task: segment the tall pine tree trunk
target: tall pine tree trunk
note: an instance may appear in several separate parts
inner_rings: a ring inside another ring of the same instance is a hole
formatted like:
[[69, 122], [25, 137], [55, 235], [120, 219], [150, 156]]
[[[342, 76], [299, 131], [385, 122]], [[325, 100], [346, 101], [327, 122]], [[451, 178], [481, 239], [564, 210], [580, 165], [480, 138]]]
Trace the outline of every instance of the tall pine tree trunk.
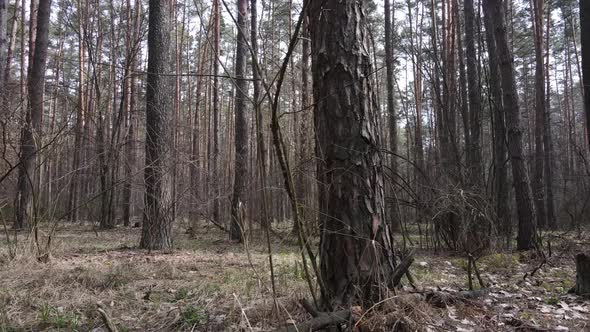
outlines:
[[546, 224], [544, 178], [544, 151], [543, 142], [545, 119], [545, 79], [543, 53], [543, 0], [531, 0], [532, 5], [535, 55], [535, 110], [534, 133], [535, 148], [534, 157], [534, 174], [532, 186], [538, 224], [540, 228], [544, 228]]
[[[0, 70], [2, 67], [6, 62], [7, 50], [8, 45], [7, 38], [7, 4], [8, 0], [0, 0]], [[0, 71], [0, 104], [1, 102], [0, 111], [0, 116], [6, 113], [5, 107], [7, 107], [7, 101], [5, 89], [5, 77], [4, 72]]]
[[522, 129], [520, 125], [520, 113], [514, 73], [514, 61], [508, 43], [505, 22], [504, 11], [501, 0], [484, 0], [483, 5], [484, 11], [488, 11], [489, 15], [494, 18], [494, 35], [496, 39], [496, 48], [498, 52], [499, 65], [501, 73], [501, 81], [503, 93], [504, 111], [506, 116], [508, 148], [511, 163], [514, 189], [519, 223], [518, 227], [517, 248], [521, 250], [527, 250], [536, 246], [536, 219], [528, 177], [523, 153], [522, 140]]
[[20, 163], [18, 175], [17, 193], [15, 201], [15, 213], [16, 215], [14, 227], [17, 229], [21, 229], [27, 226], [32, 213], [32, 199], [34, 194], [34, 176], [37, 166], [36, 160], [39, 140], [41, 136], [41, 125], [44, 105], [43, 96], [44, 98], [45, 75], [48, 47], [48, 39], [50, 18], [51, 0], [47, 0], [41, 2], [37, 12], [34, 55], [32, 59], [31, 69], [29, 73], [27, 90], [28, 92], [28, 104], [25, 122], [21, 131], [21, 136]]
[[68, 220], [74, 222], [78, 220], [79, 214], [79, 204], [81, 189], [81, 172], [80, 167], [81, 165], [83, 136], [86, 117], [86, 98], [84, 90], [85, 88], [85, 50], [83, 36], [85, 32], [84, 11], [82, 7], [82, 1], [78, 0], [78, 5], [78, 57], [78, 101], [76, 119], [74, 130], [74, 147], [72, 165], [72, 175], [68, 199]]
[[495, 209], [498, 220], [498, 229], [500, 234], [506, 237], [508, 245], [510, 242], [510, 237], [512, 225], [511, 220], [510, 206], [508, 201], [509, 197], [509, 192], [507, 168], [506, 133], [506, 128], [504, 108], [502, 98], [502, 90], [500, 85], [501, 79], [498, 64], [498, 58], [493, 28], [493, 20], [488, 10], [484, 10], [484, 21], [489, 62], [489, 76], [491, 110], [493, 114], [494, 128], [494, 189]]
[[[389, 148], [391, 152], [390, 165], [391, 171], [393, 176], [396, 176], [397, 172], [397, 138], [397, 123], [395, 106], [394, 85], [394, 77], [393, 32], [393, 23], [391, 1], [389, 0], [385, 0], [384, 6], [385, 14], [385, 51], [386, 73], [387, 105], [387, 109], [389, 129]], [[400, 231], [401, 227], [400, 220], [395, 207], [395, 203], [391, 203], [388, 210], [392, 231]], [[392, 185], [390, 190], [395, 190]]]
[[171, 111], [171, 89], [173, 83], [169, 75], [170, 71], [170, 11], [173, 0], [149, 0], [148, 60], [146, 98], [146, 106], [145, 181], [145, 204], [144, 219], [140, 247], [147, 249], [168, 249], [172, 247], [171, 218], [170, 212], [171, 198], [171, 177], [169, 163], [171, 138], [169, 126], [169, 115]]
[[365, 2], [353, 0], [323, 0], [312, 2], [309, 11], [311, 18], [312, 63], [315, 109], [316, 150], [319, 184], [325, 187], [320, 190], [319, 209], [321, 229], [320, 251], [321, 277], [333, 302], [345, 305], [352, 303], [370, 303], [385, 297], [389, 274], [393, 268], [392, 244], [388, 226], [384, 219], [383, 174], [378, 132], [377, 117], [378, 108], [372, 86], [372, 66], [368, 50], [369, 40]]
[[590, 148], [590, 33], [587, 32], [590, 31], [590, 0], [580, 0], [580, 31], [582, 31], [581, 39], [582, 57], [583, 87], [584, 85], [584, 105], [586, 117], [586, 123], [589, 146]]
[[214, 24], [213, 65], [213, 75], [214, 75], [212, 88], [213, 100], [213, 128], [212, 132], [213, 138], [212, 164], [209, 173], [210, 179], [209, 183], [213, 190], [213, 220], [218, 223], [221, 223], [220, 212], [220, 183], [219, 158], [219, 120], [220, 112], [219, 89], [219, 80], [218, 76], [219, 72], [220, 52], [220, 9], [219, 0], [214, 0], [213, 9], [215, 13]]
[[553, 165], [554, 156], [553, 140], [551, 128], [551, 109], [550, 96], [551, 96], [549, 64], [550, 58], [550, 33], [551, 11], [551, 6], [547, 6], [546, 43], [545, 77], [546, 81], [546, 91], [545, 96], [546, 100], [545, 105], [543, 140], [544, 150], [544, 172], [546, 192], [547, 222], [547, 226], [551, 229], [556, 229], [556, 223], [553, 186]]
[[246, 69], [246, 62], [247, 42], [245, 33], [247, 30], [247, 0], [238, 0], [237, 4], [238, 14], [237, 22], [238, 26], [238, 31], [236, 52], [235, 59], [235, 75], [236, 79], [235, 100], [235, 153], [234, 176], [234, 184], [231, 211], [231, 222], [230, 233], [232, 240], [242, 241], [243, 233], [243, 217], [242, 212], [243, 206], [242, 194], [244, 190], [247, 176], [248, 152], [248, 129], [246, 117], [246, 104], [247, 82], [245, 79]]
[[482, 190], [484, 176], [483, 167], [483, 161], [480, 143], [481, 135], [481, 88], [479, 84], [479, 77], [477, 67], [477, 57], [475, 45], [476, 37], [476, 18], [473, 0], [464, 0], [466, 57], [469, 107], [469, 142], [470, 146], [467, 147], [468, 155], [468, 173], [470, 185]]

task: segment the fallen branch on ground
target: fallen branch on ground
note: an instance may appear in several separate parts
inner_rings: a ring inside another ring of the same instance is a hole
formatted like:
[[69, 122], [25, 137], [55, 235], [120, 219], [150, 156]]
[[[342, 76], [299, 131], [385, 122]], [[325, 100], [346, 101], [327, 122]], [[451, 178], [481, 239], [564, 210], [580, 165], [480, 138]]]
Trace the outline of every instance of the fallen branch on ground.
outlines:
[[298, 332], [317, 331], [330, 326], [340, 325], [349, 321], [350, 320], [351, 312], [350, 310], [342, 310], [337, 312], [329, 313], [325, 313], [323, 312], [319, 313], [318, 312], [319, 316], [310, 320], [296, 325], [292, 324], [289, 326], [277, 329], [275, 332]]
[[108, 316], [106, 312], [101, 304], [97, 304], [98, 308], [97, 310], [101, 316], [101, 317], [106, 328], [109, 332], [118, 332], [118, 330], [116, 326], [111, 320]]

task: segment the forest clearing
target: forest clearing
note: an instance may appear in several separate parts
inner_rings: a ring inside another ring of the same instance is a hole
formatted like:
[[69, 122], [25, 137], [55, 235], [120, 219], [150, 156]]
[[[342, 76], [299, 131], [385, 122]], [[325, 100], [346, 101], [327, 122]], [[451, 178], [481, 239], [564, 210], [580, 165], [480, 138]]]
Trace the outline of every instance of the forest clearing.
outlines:
[[[119, 331], [273, 331], [291, 321], [306, 321], [312, 318], [300, 303], [301, 299], [310, 299], [295, 240], [285, 233], [285, 241], [276, 236], [273, 240], [278, 313], [273, 304], [266, 248], [253, 238], [247, 255], [245, 246], [226, 240], [226, 234], [213, 225], [202, 224], [192, 238], [178, 226], [173, 252], [152, 252], [135, 249], [139, 234], [137, 229], [119, 228], [97, 234], [90, 225], [71, 225], [58, 229], [53, 238], [52, 264], [41, 263], [26, 254], [8, 263], [4, 238], [0, 250], [0, 281], [0, 331], [32, 330], [37, 331], [106, 331], [103, 321], [97, 310], [101, 305]], [[417, 252], [412, 270], [416, 289], [404, 279], [404, 287], [377, 307], [357, 313], [363, 318], [355, 322], [360, 331], [584, 331], [590, 328], [590, 303], [568, 292], [575, 285], [575, 265], [572, 254], [590, 242], [589, 233], [578, 234], [546, 234], [553, 240], [553, 255], [539, 268], [542, 259], [514, 252], [496, 253], [479, 258], [477, 263], [486, 289], [485, 293], [478, 294], [479, 285], [475, 279], [475, 295], [460, 295], [469, 293], [465, 256], [422, 250]]]
[[590, 0], [0, 0], [0, 331], [268, 331], [279, 332], [590, 331]]

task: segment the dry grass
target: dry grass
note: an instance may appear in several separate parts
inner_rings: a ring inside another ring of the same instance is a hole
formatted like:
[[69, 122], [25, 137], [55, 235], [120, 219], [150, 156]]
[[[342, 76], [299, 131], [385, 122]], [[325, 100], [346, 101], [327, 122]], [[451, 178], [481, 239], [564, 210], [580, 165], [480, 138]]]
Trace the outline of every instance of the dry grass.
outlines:
[[[244, 322], [242, 308], [246, 314], [250, 323], [264, 328], [273, 322], [273, 307], [269, 289], [268, 261], [264, 248], [253, 244], [250, 249], [251, 263], [243, 246], [225, 241], [226, 235], [215, 228], [201, 224], [196, 239], [190, 239], [179, 229], [175, 232], [175, 250], [169, 253], [152, 253], [134, 248], [138, 242], [139, 229], [120, 228], [110, 231], [94, 233], [91, 226], [70, 226], [61, 228], [52, 239], [51, 260], [45, 264], [36, 261], [32, 245], [21, 236], [17, 257], [9, 261], [5, 236], [0, 239], [0, 331], [23, 330], [92, 330], [103, 325], [96, 310], [98, 302], [105, 305], [109, 314], [121, 330], [154, 331], [182, 330], [213, 331], [238, 329]], [[307, 296], [305, 283], [298, 273], [298, 257], [292, 244], [273, 243], [276, 250], [277, 284], [283, 310], [291, 312], [297, 311], [294, 299]], [[254, 239], [251, 243], [264, 243]]]
[[[17, 257], [9, 260], [6, 237], [0, 237], [0, 331], [74, 331], [105, 330], [96, 308], [100, 302], [121, 331], [269, 331], [289, 320], [302, 321], [310, 318], [298, 303], [298, 299], [309, 297], [297, 248], [292, 238], [287, 241], [273, 240], [278, 310], [272, 299], [269, 278], [269, 265], [263, 238], [250, 239], [249, 256], [244, 246], [226, 241], [227, 235], [216, 228], [206, 224], [198, 225], [195, 238], [189, 238], [180, 223], [175, 230], [175, 248], [170, 252], [149, 252], [134, 248], [139, 240], [139, 229], [118, 228], [112, 231], [96, 232], [88, 225], [71, 225], [60, 228], [52, 238], [51, 256], [48, 263], [38, 263], [31, 238], [20, 233]], [[523, 275], [538, 265], [537, 261], [509, 253], [494, 254], [481, 258], [479, 265], [484, 279], [490, 286], [488, 295], [474, 300], [449, 302], [442, 306], [434, 305], [423, 296], [414, 296], [409, 288], [399, 291], [393, 298], [366, 312], [358, 325], [359, 331], [389, 331], [406, 327], [413, 331], [511, 331], [517, 324], [585, 331], [590, 311], [590, 302], [566, 294], [574, 279], [572, 248], [568, 239], [554, 246], [556, 255], [534, 276], [523, 281]], [[443, 290], [451, 294], [467, 287], [464, 256], [421, 252], [412, 269], [419, 288], [427, 292]], [[41, 243], [47, 239], [47, 233], [40, 232]]]

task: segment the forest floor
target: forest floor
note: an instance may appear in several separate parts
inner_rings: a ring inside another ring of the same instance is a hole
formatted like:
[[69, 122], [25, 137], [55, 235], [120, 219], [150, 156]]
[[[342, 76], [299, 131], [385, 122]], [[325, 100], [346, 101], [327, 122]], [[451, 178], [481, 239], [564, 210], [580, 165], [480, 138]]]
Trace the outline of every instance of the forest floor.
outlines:
[[[281, 240], [274, 236], [272, 241], [276, 289], [279, 307], [278, 314], [273, 305], [268, 259], [263, 238], [254, 238], [248, 251], [243, 245], [227, 241], [227, 235], [213, 226], [203, 223], [191, 239], [180, 225], [175, 228], [175, 249], [168, 253], [152, 253], [136, 249], [140, 231], [136, 228], [118, 228], [114, 230], [97, 232], [89, 225], [60, 226], [51, 241], [51, 255], [46, 262], [39, 262], [28, 248], [33, 248], [33, 236], [19, 235], [20, 243], [15, 258], [9, 259], [8, 243], [5, 234], [0, 235], [0, 331], [74, 331], [107, 331], [96, 308], [100, 305], [120, 331], [270, 331], [291, 321], [301, 322], [311, 318], [298, 302], [303, 298], [310, 298], [295, 239]], [[492, 254], [479, 259], [477, 263], [488, 290], [476, 298], [468, 299], [455, 295], [467, 288], [466, 260], [464, 256], [418, 250], [412, 269], [418, 291], [408, 286], [362, 316], [361, 330], [392, 331], [395, 324], [403, 324], [418, 331], [590, 331], [590, 301], [566, 293], [575, 283], [575, 266], [573, 258], [576, 252], [590, 248], [588, 237], [562, 235], [553, 242], [552, 256], [530, 277], [541, 261], [531, 255], [508, 252]], [[39, 241], [45, 244], [48, 227], [39, 233]]]

